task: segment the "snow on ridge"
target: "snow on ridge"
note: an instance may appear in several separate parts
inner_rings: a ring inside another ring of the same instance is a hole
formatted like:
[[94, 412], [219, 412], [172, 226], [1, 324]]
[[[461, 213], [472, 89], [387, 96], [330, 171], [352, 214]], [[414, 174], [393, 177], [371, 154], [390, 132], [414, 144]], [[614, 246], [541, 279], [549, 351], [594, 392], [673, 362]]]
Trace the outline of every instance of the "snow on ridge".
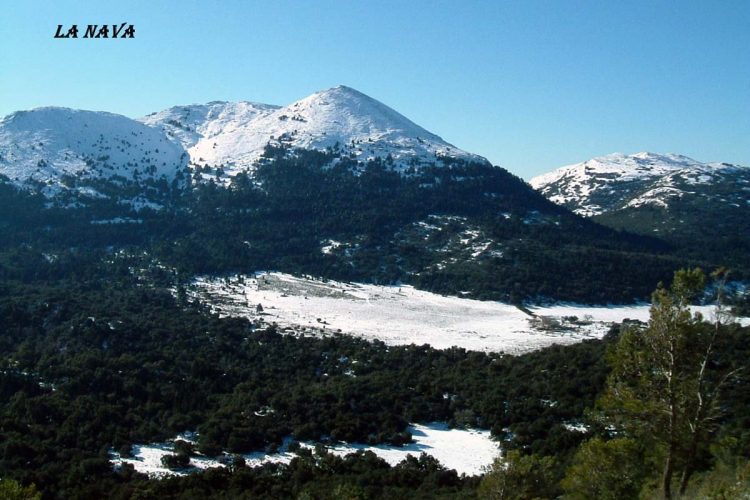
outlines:
[[43, 107], [27, 111], [19, 111], [0, 119], [0, 173], [17, 183], [37, 182], [48, 185], [52, 190], [59, 189], [59, 179], [65, 175], [75, 175], [95, 177], [101, 175], [119, 175], [132, 180], [134, 170], [139, 169], [140, 176], [173, 179], [179, 169], [187, 164], [187, 156], [183, 148], [169, 140], [159, 131], [124, 116], [107, 112], [80, 110], [61, 107]]
[[230, 132], [259, 117], [276, 110], [279, 106], [246, 101], [233, 102], [217, 101], [212, 101], [205, 104], [179, 105], [141, 117], [137, 120], [149, 126], [162, 129], [165, 133], [188, 149], [196, 145], [199, 141], [212, 138], [223, 133]]
[[[251, 169], [269, 143], [286, 145], [291, 148], [323, 150], [338, 147], [346, 154], [355, 156], [358, 160], [392, 157], [397, 165], [404, 165], [412, 161], [434, 163], [436, 155], [486, 162], [484, 158], [461, 150], [414, 123], [388, 106], [354, 89], [344, 86], [340, 86], [320, 91], [284, 107], [279, 107], [252, 103], [252, 113], [233, 113], [232, 119], [219, 123], [207, 112], [203, 122], [193, 120], [190, 132], [173, 126], [170, 132], [187, 147], [193, 163], [228, 166], [230, 177], [234, 171]], [[164, 127], [168, 120], [179, 121], [182, 106], [142, 118], [143, 123]], [[230, 108], [238, 103], [217, 103], [215, 107]], [[200, 116], [204, 109], [196, 105], [194, 115]]]
[[637, 197], [627, 202], [626, 207], [639, 207], [645, 205], [651, 205], [666, 208], [668, 207], [668, 200], [675, 198], [680, 198], [685, 195], [685, 192], [670, 186], [661, 186], [649, 190]]
[[550, 184], [565, 179], [583, 181], [598, 174], [615, 174], [619, 176], [617, 180], [630, 180], [651, 177], [671, 172], [688, 167], [700, 167], [704, 165], [685, 156], [674, 154], [660, 154], [645, 152], [641, 152], [630, 155], [615, 153], [598, 157], [579, 163], [564, 166], [550, 172], [535, 177], [530, 180], [530, 184], [536, 189], [541, 189]]
[[[535, 177], [530, 180], [530, 185], [556, 203], [568, 206], [581, 215], [590, 216], [625, 207], [636, 207], [648, 204], [666, 208], [669, 200], [689, 193], [676, 187], [675, 184], [699, 185], [719, 182], [727, 175], [750, 172], [746, 167], [722, 163], [702, 163], [686, 156], [672, 153], [664, 154], [641, 152], [630, 155], [615, 153], [591, 159], [583, 162], [565, 166], [553, 171]], [[620, 186], [637, 184], [641, 185], [634, 190], [620, 190]]]
[[459, 149], [416, 124], [384, 104], [349, 87], [339, 86], [318, 92], [285, 107], [246, 101], [234, 102], [213, 101], [208, 103], [172, 107], [135, 120], [117, 114], [56, 107], [47, 107], [17, 112], [0, 119], [0, 173], [20, 184], [41, 184], [48, 195], [61, 190], [60, 177], [67, 175], [90, 177], [119, 175], [130, 180], [137, 168], [140, 176], [173, 179], [178, 171], [189, 163], [225, 167], [224, 171], [229, 177], [254, 168], [269, 143], [296, 149], [317, 149], [338, 148], [338, 154], [364, 161], [377, 158], [392, 158], [394, 168], [440, 163], [439, 156], [488, 163], [486, 159]]

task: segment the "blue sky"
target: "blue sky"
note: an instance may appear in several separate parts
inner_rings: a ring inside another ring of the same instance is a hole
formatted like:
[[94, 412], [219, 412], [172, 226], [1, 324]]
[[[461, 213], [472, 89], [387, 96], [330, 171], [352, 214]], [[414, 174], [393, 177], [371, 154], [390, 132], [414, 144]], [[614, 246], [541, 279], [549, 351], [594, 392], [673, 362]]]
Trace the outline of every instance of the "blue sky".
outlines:
[[[4, 1], [0, 17], [0, 115], [47, 104], [110, 111], [135, 117], [173, 105], [222, 100], [244, 100], [285, 105], [323, 88], [346, 84], [374, 97], [457, 146], [479, 154], [525, 179], [560, 166], [611, 152], [677, 152], [705, 161], [723, 161], [750, 165], [750, 1], [562, 1], [523, 0], [515, 1], [246, 1]], [[54, 40], [56, 24], [134, 23], [137, 32], [134, 40]]]

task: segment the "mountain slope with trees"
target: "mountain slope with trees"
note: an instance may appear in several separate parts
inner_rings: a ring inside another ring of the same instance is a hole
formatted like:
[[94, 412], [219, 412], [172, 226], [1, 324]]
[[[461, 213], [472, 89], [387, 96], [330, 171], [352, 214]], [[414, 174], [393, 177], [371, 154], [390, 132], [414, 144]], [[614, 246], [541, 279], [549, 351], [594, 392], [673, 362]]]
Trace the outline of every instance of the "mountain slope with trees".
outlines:
[[[341, 498], [444, 498], [509, 497], [633, 498], [642, 493], [703, 491], [717, 485], [730, 492], [744, 489], [750, 446], [750, 392], [747, 377], [748, 329], [732, 324], [709, 324], [686, 314], [685, 303], [699, 272], [671, 274], [684, 265], [735, 266], [733, 279], [747, 278], [742, 245], [690, 252], [679, 241], [610, 228], [551, 202], [509, 172], [459, 150], [367, 96], [341, 86], [282, 109], [246, 103], [174, 108], [154, 116], [148, 126], [115, 115], [54, 109], [15, 114], [1, 124], [25, 142], [2, 142], [0, 205], [0, 491], [7, 494], [61, 498]], [[197, 274], [220, 276], [255, 272], [261, 268], [342, 280], [395, 284], [405, 282], [434, 292], [517, 303], [561, 300], [601, 303], [643, 300], [660, 280], [650, 324], [615, 326], [605, 340], [553, 347], [517, 357], [416, 345], [394, 347], [341, 335], [296, 337], [240, 319], [220, 317], [184, 290]], [[368, 452], [344, 458], [299, 449], [291, 464], [247, 468], [239, 456], [228, 457], [226, 468], [179, 478], [151, 480], [128, 467], [113, 468], [112, 453], [129, 454], [133, 444], [160, 441], [187, 430], [199, 433], [195, 449], [183, 444], [168, 461], [175, 467], [190, 461], [190, 454], [217, 455], [276, 449], [285, 439], [395, 444], [409, 442], [408, 423], [435, 421], [489, 429], [507, 453], [483, 478], [461, 477], [424, 454], [392, 467]], [[216, 156], [188, 160], [187, 147], [212, 147], [216, 137]], [[135, 139], [144, 136], [144, 144], [128, 145], [119, 125]], [[98, 122], [117, 125], [115, 135]], [[246, 131], [258, 140], [243, 143]]]
[[[6, 221], [6, 245], [26, 242], [26, 252], [55, 255], [63, 262], [72, 247], [103, 252], [135, 245], [179, 272], [187, 282], [194, 274], [225, 274], [270, 269], [347, 280], [384, 283], [406, 282], [428, 290], [456, 295], [469, 291], [473, 298], [511, 301], [564, 299], [590, 303], [625, 302], [646, 297], [654, 276], [666, 279], [681, 262], [662, 241], [606, 229], [549, 202], [504, 169], [454, 160], [450, 165], [424, 167], [407, 176], [388, 168], [388, 162], [378, 160], [363, 164], [342, 160], [334, 167], [328, 167], [335, 153], [305, 152], [268, 148], [266, 164], [261, 164], [253, 176], [238, 174], [227, 188], [212, 182], [197, 182], [187, 189], [166, 185], [156, 186], [150, 196], [161, 201], [163, 208], [135, 210], [117, 203], [117, 198], [87, 199], [85, 205], [74, 208], [46, 207], [43, 199], [6, 187], [6, 204], [25, 204], [36, 208], [27, 211], [27, 222], [11, 217]], [[609, 279], [614, 270], [624, 276], [619, 283]]]
[[723, 163], [702, 163], [684, 156], [672, 154], [637, 153], [633, 155], [612, 154], [565, 167], [531, 179], [531, 185], [551, 200], [606, 226], [639, 234], [654, 236], [669, 242], [690, 258], [717, 261], [735, 268], [750, 269], [750, 238], [750, 168]]

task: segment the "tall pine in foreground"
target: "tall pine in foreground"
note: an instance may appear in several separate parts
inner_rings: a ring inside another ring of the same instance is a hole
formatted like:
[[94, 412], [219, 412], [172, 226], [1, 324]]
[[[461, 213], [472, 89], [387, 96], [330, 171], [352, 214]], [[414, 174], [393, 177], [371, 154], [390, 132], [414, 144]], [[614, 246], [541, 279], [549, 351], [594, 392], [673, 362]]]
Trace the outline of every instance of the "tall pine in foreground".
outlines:
[[698, 456], [713, 439], [714, 423], [719, 415], [718, 398], [721, 388], [734, 372], [717, 364], [716, 348], [722, 329], [722, 314], [717, 314], [713, 326], [706, 324], [700, 314], [692, 314], [688, 306], [705, 287], [705, 276], [700, 269], [677, 271], [670, 289], [660, 285], [654, 293], [648, 326], [644, 329], [628, 329], [610, 353], [611, 372], [605, 393], [600, 402], [608, 423], [622, 436], [633, 438], [645, 446], [651, 456], [661, 467], [661, 490], [665, 499], [672, 499], [674, 485], [679, 479], [679, 493], [683, 494], [694, 471]]

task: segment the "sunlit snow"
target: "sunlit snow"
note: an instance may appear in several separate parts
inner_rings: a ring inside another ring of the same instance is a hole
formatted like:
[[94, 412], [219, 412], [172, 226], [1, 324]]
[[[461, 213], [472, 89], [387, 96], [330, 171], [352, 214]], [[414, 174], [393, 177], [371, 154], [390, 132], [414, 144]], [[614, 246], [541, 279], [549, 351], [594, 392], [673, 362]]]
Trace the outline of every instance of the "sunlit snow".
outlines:
[[[529, 184], [554, 202], [567, 206], [582, 216], [591, 216], [627, 207], [639, 207], [645, 205], [667, 208], [670, 201], [691, 193], [685, 187], [721, 182], [724, 176], [747, 176], [750, 171], [745, 167], [722, 163], [702, 163], [682, 155], [642, 152], [631, 155], [616, 153], [595, 158], [579, 163], [562, 167], [531, 179]], [[713, 197], [718, 201], [728, 201]]]
[[[489, 430], [449, 429], [443, 422], [429, 424], [413, 424], [406, 429], [412, 434], [414, 442], [403, 446], [351, 444], [342, 443], [326, 447], [327, 451], [336, 455], [342, 456], [362, 450], [373, 452], [391, 465], [396, 465], [410, 455], [417, 457], [423, 452], [434, 457], [447, 468], [456, 470], [459, 474], [476, 475], [481, 474], [484, 468], [490, 465], [500, 453], [499, 445], [491, 439]], [[171, 470], [163, 466], [161, 458], [173, 453], [173, 442], [146, 445], [136, 445], [132, 447], [132, 457], [124, 458], [113, 452], [112, 461], [116, 468], [124, 463], [132, 464], [135, 470], [153, 477], [161, 477], [171, 475], [182, 475], [213, 467], [223, 467], [230, 457], [226, 455], [217, 459], [210, 458], [199, 455], [191, 456], [189, 469]], [[287, 450], [288, 441], [279, 452], [270, 454], [259, 452], [242, 455], [248, 466], [255, 467], [269, 462], [280, 463], [288, 463], [297, 455]], [[314, 448], [314, 442], [300, 443], [302, 447]], [[187, 439], [183, 436], [179, 436], [175, 439]]]
[[[87, 177], [109, 177], [115, 175], [131, 180], [136, 170], [140, 176], [173, 179], [180, 167], [187, 165], [187, 156], [183, 148], [171, 141], [161, 132], [129, 118], [111, 113], [79, 110], [57, 107], [44, 107], [26, 111], [19, 111], [0, 119], [0, 173], [19, 184], [32, 183], [45, 187], [45, 194], [53, 194], [63, 188], [60, 179], [67, 175]], [[102, 196], [95, 192], [88, 192], [89, 195]]]
[[[460, 347], [471, 350], [519, 354], [555, 344], [571, 344], [587, 339], [600, 338], [608, 332], [611, 325], [627, 319], [648, 321], [649, 304], [622, 306], [589, 306], [564, 304], [530, 307], [531, 315], [510, 304], [440, 295], [406, 286], [387, 286], [311, 279], [272, 272], [222, 278], [197, 278], [189, 291], [190, 295], [207, 303], [220, 315], [245, 317], [267, 324], [276, 323], [286, 333], [325, 335], [339, 332], [371, 340], [378, 339], [390, 345], [428, 344], [436, 348]], [[710, 307], [698, 308], [708, 317], [711, 313]]]
[[395, 166], [404, 166], [413, 162], [435, 162], [436, 155], [486, 162], [484, 158], [461, 150], [419, 126], [386, 105], [349, 87], [337, 86], [311, 95], [282, 108], [254, 103], [210, 103], [206, 105], [178, 106], [140, 119], [143, 123], [162, 129], [187, 149], [194, 164], [225, 165], [225, 171], [230, 177], [239, 171], [250, 169], [261, 156], [267, 144], [283, 144], [291, 148], [323, 150], [327, 148], [339, 148], [341, 152], [363, 161], [372, 158], [393, 158]]

